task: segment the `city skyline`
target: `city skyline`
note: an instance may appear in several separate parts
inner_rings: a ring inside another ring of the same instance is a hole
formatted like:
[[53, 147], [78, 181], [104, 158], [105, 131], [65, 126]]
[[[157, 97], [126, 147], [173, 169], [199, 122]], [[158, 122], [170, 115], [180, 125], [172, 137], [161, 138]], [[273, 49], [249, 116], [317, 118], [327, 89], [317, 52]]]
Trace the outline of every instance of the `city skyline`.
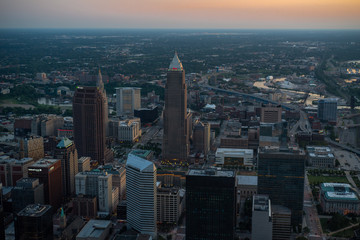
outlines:
[[359, 29], [360, 17], [357, 13], [360, 8], [360, 2], [352, 0], [322, 0], [315, 2], [308, 0], [302, 1], [298, 0], [294, 1], [275, 0], [269, 1], [262, 0], [250, 2], [228, 0], [219, 2], [213, 0], [207, 1], [201, 0], [194, 2], [187, 0], [178, 2], [159, 0], [149, 2], [141, 0], [136, 2], [108, 0], [104, 3], [99, 1], [91, 0], [87, 1], [81, 0], [75, 2], [67, 0], [61, 1], [55, 1], [35, 0], [30, 2], [22, 0], [17, 1], [5, 0], [0, 3], [0, 28], [174, 28], [178, 29], [187, 28], [194, 29], [198, 28], [251, 29]]

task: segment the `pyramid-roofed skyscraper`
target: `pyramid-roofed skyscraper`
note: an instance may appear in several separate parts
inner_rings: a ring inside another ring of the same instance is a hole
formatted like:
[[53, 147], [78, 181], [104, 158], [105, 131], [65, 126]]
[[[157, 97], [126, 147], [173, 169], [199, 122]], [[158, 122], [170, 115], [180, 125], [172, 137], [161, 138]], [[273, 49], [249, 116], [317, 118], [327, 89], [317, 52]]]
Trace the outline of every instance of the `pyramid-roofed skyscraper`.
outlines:
[[185, 81], [185, 72], [181, 62], [178, 57], [176, 52], [169, 66], [167, 74], [167, 80], [165, 90], [165, 99], [164, 122], [163, 154], [163, 163], [167, 164], [186, 162], [189, 152], [189, 127], [191, 119], [191, 114], [187, 110], [187, 89]]

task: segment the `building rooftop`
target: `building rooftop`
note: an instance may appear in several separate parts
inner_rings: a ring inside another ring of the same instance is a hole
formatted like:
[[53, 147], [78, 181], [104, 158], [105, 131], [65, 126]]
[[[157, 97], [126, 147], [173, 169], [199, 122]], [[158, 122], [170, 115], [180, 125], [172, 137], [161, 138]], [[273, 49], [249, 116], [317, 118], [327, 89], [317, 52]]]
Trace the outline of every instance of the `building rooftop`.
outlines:
[[72, 145], [73, 143], [71, 140], [67, 138], [64, 138], [58, 143], [57, 148], [66, 148]]
[[30, 166], [31, 169], [31, 167], [35, 167], [44, 168], [49, 167], [51, 166], [58, 161], [61, 161], [57, 159], [41, 159], [39, 160]]
[[236, 176], [237, 180], [237, 184], [240, 185], [246, 185], [257, 186], [258, 184], [258, 176], [250, 176], [242, 175], [238, 175]]
[[91, 219], [83, 228], [77, 236], [77, 238], [91, 238], [95, 239], [100, 237], [107, 228], [111, 225], [111, 221], [105, 220], [99, 220]]
[[358, 197], [352, 188], [349, 184], [341, 183], [322, 183], [321, 186], [321, 191], [324, 192], [325, 198], [329, 200], [340, 200], [355, 201], [359, 201]]
[[78, 163], [83, 163], [88, 160], [90, 161], [92, 159], [89, 157], [82, 157], [78, 159]]
[[155, 165], [151, 162], [135, 155], [131, 154], [129, 154], [127, 159], [126, 166], [126, 167], [131, 166], [129, 167], [135, 168], [142, 172], [154, 172], [156, 169]]
[[51, 207], [50, 205], [32, 204], [26, 207], [17, 214], [20, 216], [26, 216], [37, 217], [42, 215], [50, 209]]
[[253, 211], [268, 211], [271, 206], [269, 197], [270, 196], [266, 195], [257, 194], [253, 196]]
[[133, 150], [129, 153], [145, 159], [153, 152], [149, 150], [135, 149], [137, 150]]
[[204, 170], [200, 169], [190, 169], [187, 175], [192, 176], [207, 176], [224, 177], [235, 177], [235, 172], [231, 170], [222, 170], [208, 169]]
[[232, 155], [237, 155], [235, 156], [244, 155], [253, 155], [253, 149], [245, 149], [229, 148], [218, 148], [216, 152], [216, 154], [223, 153], [223, 154]]

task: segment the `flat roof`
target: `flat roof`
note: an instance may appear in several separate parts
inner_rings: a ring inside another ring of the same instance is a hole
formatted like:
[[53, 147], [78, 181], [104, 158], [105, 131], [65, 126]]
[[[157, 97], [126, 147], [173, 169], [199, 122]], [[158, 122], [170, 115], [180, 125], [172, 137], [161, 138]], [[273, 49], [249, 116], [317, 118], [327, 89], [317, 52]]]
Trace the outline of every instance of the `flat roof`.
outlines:
[[237, 182], [238, 185], [242, 185], [257, 186], [258, 184], [258, 176], [250, 176], [242, 175], [238, 175], [236, 176]]
[[225, 177], [233, 177], [235, 176], [235, 172], [230, 170], [222, 170], [208, 169], [204, 170], [200, 169], [191, 169], [190, 171], [189, 169], [188, 175], [193, 176], [208, 176]]
[[48, 211], [51, 207], [50, 205], [32, 204], [30, 205], [29, 205], [19, 212], [18, 215], [23, 216], [30, 216], [35, 217], [43, 215], [44, 213]]
[[321, 191], [324, 192], [325, 198], [329, 200], [340, 200], [355, 201], [359, 201], [358, 197], [352, 188], [350, 184], [342, 183], [322, 183], [321, 186]]
[[91, 219], [83, 228], [77, 236], [77, 238], [98, 238], [102, 235], [106, 228], [107, 228], [111, 225], [111, 221], [107, 220], [99, 220]]
[[218, 148], [216, 152], [216, 154], [219, 153], [224, 153], [234, 155], [243, 154], [241, 155], [249, 154], [253, 155], [253, 149], [245, 149], [229, 148]]
[[41, 159], [39, 160], [30, 166], [31, 167], [48, 167], [52, 165], [58, 161], [60, 160], [57, 159]]

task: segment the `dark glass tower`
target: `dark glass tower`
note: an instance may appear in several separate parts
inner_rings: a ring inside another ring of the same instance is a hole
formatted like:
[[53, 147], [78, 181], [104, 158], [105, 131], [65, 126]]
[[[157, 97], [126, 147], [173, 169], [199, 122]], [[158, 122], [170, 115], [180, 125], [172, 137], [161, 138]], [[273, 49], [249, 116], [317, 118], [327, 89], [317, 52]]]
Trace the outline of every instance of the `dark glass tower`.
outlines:
[[292, 225], [300, 225], [302, 222], [304, 191], [305, 158], [304, 152], [300, 151], [290, 150], [286, 148], [282, 149], [261, 148], [259, 152], [258, 159], [258, 194], [268, 194], [272, 203], [276, 205], [282, 205], [288, 207], [291, 211], [291, 221]]
[[43, 205], [35, 204], [33, 205], [29, 205], [19, 212], [15, 217], [15, 239], [18, 240], [32, 239], [35, 240], [53, 240], [53, 230], [52, 207], [49, 205]]
[[105, 141], [107, 117], [107, 103], [106, 96], [100, 72], [97, 85], [97, 87], [93, 86], [87, 87], [78, 87], [75, 92], [73, 99], [73, 113], [74, 135], [75, 144], [78, 151], [78, 155], [91, 157], [93, 160], [97, 160], [101, 164], [103, 164], [105, 160]]
[[186, 177], [186, 240], [193, 240], [205, 239], [210, 240], [225, 240], [234, 239], [235, 223], [236, 196], [235, 189], [235, 173], [232, 171], [218, 171], [211, 169], [207, 170], [190, 170]]
[[185, 81], [185, 72], [179, 59], [176, 53], [169, 67], [167, 75], [167, 80], [165, 90], [165, 99], [164, 122], [163, 154], [163, 160], [165, 164], [170, 163], [187, 161], [189, 150], [189, 116], [187, 112], [187, 89]]

